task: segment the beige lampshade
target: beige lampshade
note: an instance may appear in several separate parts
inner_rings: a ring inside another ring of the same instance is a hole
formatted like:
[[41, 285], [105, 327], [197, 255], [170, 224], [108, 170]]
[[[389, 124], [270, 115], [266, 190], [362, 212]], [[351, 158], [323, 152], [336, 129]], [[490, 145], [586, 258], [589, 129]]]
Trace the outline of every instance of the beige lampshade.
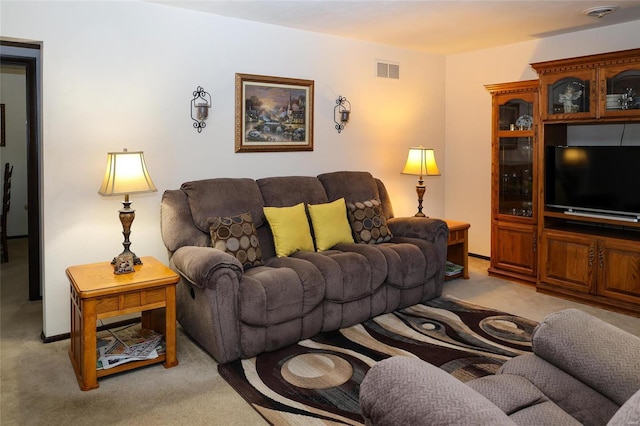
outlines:
[[99, 190], [99, 194], [106, 196], [138, 193], [153, 192], [157, 190], [147, 170], [142, 151], [129, 152], [125, 149], [121, 152], [108, 152], [107, 166], [103, 182]]
[[435, 158], [434, 150], [421, 147], [414, 147], [409, 149], [409, 152], [406, 163], [401, 173], [406, 174], [422, 176], [439, 176], [440, 174]]

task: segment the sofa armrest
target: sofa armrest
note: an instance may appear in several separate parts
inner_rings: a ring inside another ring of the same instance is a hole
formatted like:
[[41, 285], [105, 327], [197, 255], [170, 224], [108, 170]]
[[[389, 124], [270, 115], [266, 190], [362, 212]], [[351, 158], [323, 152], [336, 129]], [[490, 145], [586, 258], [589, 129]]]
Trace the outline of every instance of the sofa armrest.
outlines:
[[242, 264], [233, 256], [223, 251], [213, 248], [207, 247], [185, 246], [176, 250], [171, 259], [172, 265], [176, 271], [190, 283], [195, 286], [201, 288], [214, 288], [216, 272], [223, 271], [236, 275], [238, 282], [242, 279], [243, 271]]
[[608, 397], [621, 407], [640, 387], [640, 338], [577, 309], [567, 309], [548, 315], [536, 328], [532, 336], [533, 352], [537, 355]]
[[360, 387], [360, 403], [363, 416], [367, 425], [416, 425], [421, 424], [451, 426], [464, 424], [473, 425], [516, 425], [507, 415], [482, 395], [441, 369], [418, 359], [406, 357], [392, 357], [378, 363], [368, 371]]
[[433, 218], [415, 217], [395, 217], [387, 220], [387, 225], [394, 236], [416, 238], [427, 240], [434, 243], [442, 239], [446, 242], [448, 238], [448, 228], [446, 224], [443, 220]]

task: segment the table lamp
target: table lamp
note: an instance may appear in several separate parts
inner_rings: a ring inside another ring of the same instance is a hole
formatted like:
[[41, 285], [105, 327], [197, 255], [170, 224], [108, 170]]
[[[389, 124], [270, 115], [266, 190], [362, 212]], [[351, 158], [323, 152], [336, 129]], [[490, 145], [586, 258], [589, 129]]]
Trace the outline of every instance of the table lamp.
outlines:
[[426, 190], [423, 179], [423, 176], [439, 176], [440, 174], [435, 158], [434, 150], [421, 147], [416, 147], [410, 148], [406, 163], [401, 173], [404, 174], [415, 175], [419, 175], [418, 185], [416, 186], [416, 190], [418, 197], [418, 211], [415, 215], [415, 217], [426, 217], [422, 210], [423, 197]]
[[135, 217], [135, 210], [130, 208], [129, 194], [139, 193], [156, 192], [157, 190], [151, 179], [147, 170], [142, 151], [130, 152], [126, 148], [121, 152], [108, 152], [107, 166], [103, 182], [98, 193], [104, 196], [124, 195], [123, 208], [119, 210], [119, 216], [123, 229], [124, 243], [123, 241], [124, 251], [113, 259], [112, 264], [116, 264], [117, 260], [130, 256], [133, 260], [133, 264], [142, 264], [141, 260], [129, 249], [131, 243], [129, 239], [130, 233], [131, 225]]

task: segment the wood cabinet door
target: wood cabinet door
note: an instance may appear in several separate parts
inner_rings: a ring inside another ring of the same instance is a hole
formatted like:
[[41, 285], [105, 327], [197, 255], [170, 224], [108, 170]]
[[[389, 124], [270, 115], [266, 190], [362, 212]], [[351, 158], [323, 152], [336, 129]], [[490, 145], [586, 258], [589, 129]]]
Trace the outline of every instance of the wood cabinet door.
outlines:
[[536, 275], [536, 252], [537, 248], [536, 231], [535, 225], [526, 225], [517, 223], [501, 222], [495, 222], [493, 225], [492, 236], [492, 248], [491, 265], [492, 269], [514, 272], [521, 275], [535, 277]]
[[640, 248], [637, 243], [623, 240], [609, 239], [599, 241], [598, 250], [598, 295], [634, 303], [640, 303]]
[[540, 280], [545, 283], [584, 293], [594, 294], [597, 262], [596, 255], [597, 242], [593, 237], [582, 234], [574, 234], [558, 231], [549, 231], [542, 232], [540, 244]]

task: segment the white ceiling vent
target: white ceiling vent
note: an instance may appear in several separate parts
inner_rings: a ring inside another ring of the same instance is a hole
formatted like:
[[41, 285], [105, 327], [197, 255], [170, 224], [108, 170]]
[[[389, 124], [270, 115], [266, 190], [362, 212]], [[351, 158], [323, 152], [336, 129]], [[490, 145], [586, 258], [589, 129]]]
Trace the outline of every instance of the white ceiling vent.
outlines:
[[399, 79], [399, 63], [395, 63], [387, 61], [376, 60], [376, 73], [377, 77], [384, 78]]
[[583, 10], [582, 13], [587, 16], [601, 18], [614, 12], [618, 9], [618, 6], [596, 6]]

